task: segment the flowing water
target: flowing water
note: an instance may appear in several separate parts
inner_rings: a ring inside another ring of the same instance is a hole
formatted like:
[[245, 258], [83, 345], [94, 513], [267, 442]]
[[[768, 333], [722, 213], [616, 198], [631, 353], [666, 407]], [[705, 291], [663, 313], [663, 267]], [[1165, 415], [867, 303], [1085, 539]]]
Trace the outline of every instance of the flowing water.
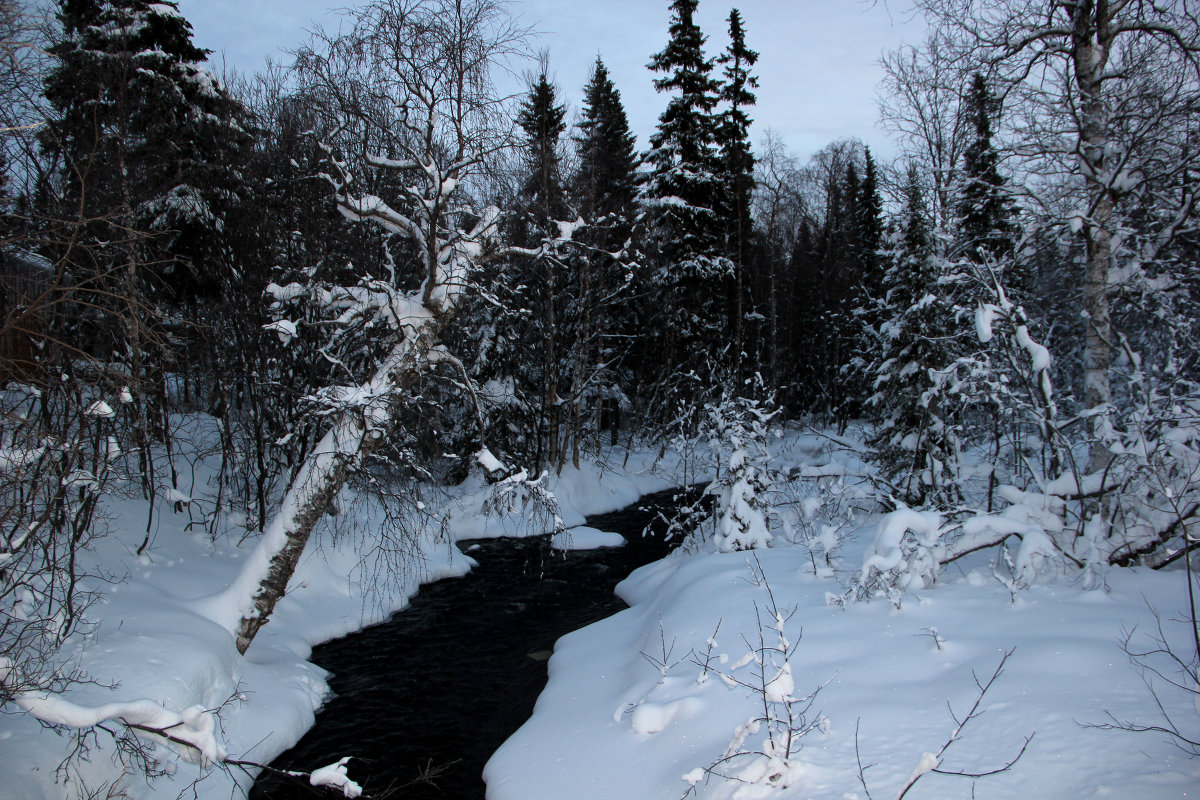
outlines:
[[[388, 621], [315, 648], [311, 660], [332, 673], [329, 683], [334, 694], [317, 716], [315, 725], [298, 744], [271, 765], [278, 769], [310, 770], [351, 754], [350, 774], [372, 798], [394, 791], [399, 798], [483, 799], [482, 767], [493, 752], [528, 718], [547, 677], [546, 662], [558, 637], [625, 608], [612, 589], [633, 569], [665, 555], [671, 547], [656, 535], [640, 535], [659, 509], [673, 505], [674, 491], [650, 496], [623, 510], [589, 518], [588, 525], [626, 536], [625, 547], [564, 553], [550, 549], [548, 537], [459, 542], [459, 546], [479, 563], [468, 575], [425, 585], [409, 606]], [[341, 796], [278, 776], [261, 778], [250, 795], [253, 800]], [[417, 780], [426, 771], [436, 772], [430, 783]]]

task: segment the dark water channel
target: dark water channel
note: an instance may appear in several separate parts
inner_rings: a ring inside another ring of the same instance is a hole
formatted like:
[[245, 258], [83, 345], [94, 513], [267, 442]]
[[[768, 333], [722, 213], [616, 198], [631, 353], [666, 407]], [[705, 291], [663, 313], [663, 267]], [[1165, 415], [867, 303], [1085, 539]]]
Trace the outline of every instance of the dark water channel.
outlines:
[[[625, 547], [563, 553], [550, 550], [548, 538], [463, 541], [458, 545], [479, 563], [468, 575], [423, 586], [409, 607], [380, 624], [315, 648], [311, 660], [331, 672], [330, 684], [334, 695], [317, 715], [316, 724], [299, 743], [272, 764], [277, 769], [310, 770], [351, 754], [350, 774], [372, 798], [395, 791], [398, 798], [483, 799], [485, 788], [480, 774], [489, 756], [528, 718], [547, 677], [545, 661], [558, 637], [625, 608], [612, 592], [615, 585], [637, 567], [663, 556], [671, 549], [659, 536], [640, 536], [658, 509], [671, 505], [674, 491], [644, 497], [632, 507], [587, 519], [590, 526], [626, 536]], [[278, 777], [265, 777], [255, 785], [252, 800], [341, 796]], [[442, 770], [431, 783], [413, 782], [429, 767]]]

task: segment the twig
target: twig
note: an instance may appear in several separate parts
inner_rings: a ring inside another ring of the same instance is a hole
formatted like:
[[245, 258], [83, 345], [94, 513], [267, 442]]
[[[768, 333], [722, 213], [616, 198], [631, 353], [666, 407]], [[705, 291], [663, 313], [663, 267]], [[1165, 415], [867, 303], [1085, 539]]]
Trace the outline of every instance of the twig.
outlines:
[[[929, 754], [926, 754], [902, 787], [896, 796], [896, 800], [902, 800], [913, 786], [928, 772], [934, 772], [938, 774], [977, 778], [998, 774], [1011, 769], [1024, 754], [1035, 734], [1029, 734], [1017, 755], [1000, 767], [977, 773], [943, 770], [939, 766], [945, 753], [953, 743], [959, 740], [966, 725], [983, 714], [980, 706], [984, 697], [1002, 673], [1007, 661], [1015, 650], [1011, 649], [1005, 652], [996, 668], [988, 680], [983, 683], [972, 673], [979, 691], [967, 715], [961, 719], [950, 709], [951, 716], [957, 723], [955, 728], [936, 754], [932, 754], [932, 766], [925, 767]], [[862, 776], [860, 767], [860, 781]]]
[[855, 751], [858, 770], [857, 775], [860, 783], [868, 800], [873, 800], [867, 784], [865, 780], [865, 771], [876, 765], [874, 764], [863, 765], [861, 757], [861, 752], [859, 744], [859, 730], [861, 718], [856, 719], [855, 734]]

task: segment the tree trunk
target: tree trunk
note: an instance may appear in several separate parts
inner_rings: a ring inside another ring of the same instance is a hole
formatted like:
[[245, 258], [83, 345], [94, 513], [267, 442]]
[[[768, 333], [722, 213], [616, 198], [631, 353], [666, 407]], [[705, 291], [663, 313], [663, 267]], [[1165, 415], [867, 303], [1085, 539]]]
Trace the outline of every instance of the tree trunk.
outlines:
[[1110, 275], [1114, 202], [1106, 177], [1107, 121], [1103, 77], [1113, 40], [1107, 0], [1095, 0], [1078, 5], [1072, 13], [1072, 52], [1077, 86], [1080, 92], [1079, 155], [1089, 203], [1088, 216], [1084, 226], [1086, 241], [1086, 273], [1084, 285], [1084, 306], [1087, 326], [1084, 347], [1084, 405], [1088, 412], [1089, 452], [1087, 471], [1093, 473], [1105, 470], [1111, 457], [1107, 442], [1111, 399], [1110, 367], [1113, 336], [1109, 309]]
[[558, 332], [556, 314], [556, 283], [553, 263], [546, 259], [545, 323], [546, 327], [544, 358], [544, 398], [547, 456], [547, 464], [557, 467], [559, 462], [560, 444], [559, 438], [560, 400], [558, 392], [558, 368], [556, 344]]
[[380, 446], [393, 424], [398, 398], [415, 383], [428, 362], [427, 357], [445, 320], [431, 316], [414, 335], [396, 344], [376, 373], [362, 388], [374, 397], [384, 398], [382, 413], [356, 407], [342, 411], [321, 440], [305, 458], [284, 497], [280, 509], [265, 530], [263, 538], [232, 584], [223, 592], [208, 601], [210, 617], [235, 632], [238, 651], [244, 653], [283, 595], [315, 526], [344, 485], [351, 472]]

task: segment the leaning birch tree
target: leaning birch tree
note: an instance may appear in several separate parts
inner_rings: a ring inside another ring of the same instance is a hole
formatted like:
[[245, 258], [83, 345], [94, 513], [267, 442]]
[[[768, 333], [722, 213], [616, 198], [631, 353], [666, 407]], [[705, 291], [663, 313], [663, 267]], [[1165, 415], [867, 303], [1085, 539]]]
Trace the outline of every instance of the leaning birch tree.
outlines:
[[[324, 425], [320, 440], [307, 452], [258, 545], [231, 586], [210, 601], [210, 614], [236, 634], [237, 649], [244, 653], [280, 599], [315, 526], [354, 471], [385, 442], [412, 387], [435, 365], [455, 360], [439, 343], [439, 336], [472, 288], [475, 269], [498, 252], [494, 243], [501, 214], [495, 207], [477, 211], [466, 198], [466, 188], [511, 141], [511, 117], [502, 116], [505, 102], [494, 89], [490, 73], [501, 61], [524, 52], [524, 33], [512, 24], [499, 0], [377, 0], [351, 12], [352, 30], [335, 36], [318, 33], [312, 46], [298, 53], [297, 68], [307, 91], [331, 125], [323, 140], [339, 211], [350, 221], [376, 225], [406, 260], [386, 257], [385, 277], [366, 276], [354, 285], [308, 281], [267, 287], [278, 317], [271, 327], [285, 341], [296, 335], [300, 307], [306, 307], [326, 337], [319, 353], [347, 369], [334, 372], [350, 379], [324, 386], [305, 399]], [[363, 173], [383, 173], [377, 194], [364, 186]], [[340, 354], [355, 351], [355, 368]]]

